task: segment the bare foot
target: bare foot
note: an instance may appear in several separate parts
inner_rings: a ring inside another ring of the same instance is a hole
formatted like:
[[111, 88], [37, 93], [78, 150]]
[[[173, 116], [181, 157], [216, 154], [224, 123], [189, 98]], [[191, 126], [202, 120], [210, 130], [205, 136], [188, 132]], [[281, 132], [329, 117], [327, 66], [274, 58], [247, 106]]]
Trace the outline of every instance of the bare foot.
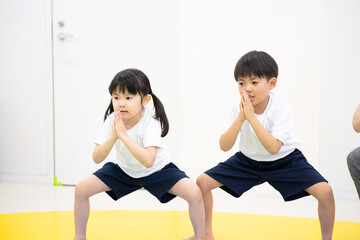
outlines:
[[[210, 237], [198, 239], [200, 240], [204, 239], [205, 240], [214, 240], [214, 237], [212, 236]], [[196, 236], [192, 236], [190, 237], [182, 240], [198, 240], [194, 237]]]
[[196, 236], [192, 236], [190, 237], [182, 240], [196, 240], [195, 237]]
[[214, 236], [211, 234], [212, 235], [207, 235], [205, 236], [205, 240], [215, 240]]

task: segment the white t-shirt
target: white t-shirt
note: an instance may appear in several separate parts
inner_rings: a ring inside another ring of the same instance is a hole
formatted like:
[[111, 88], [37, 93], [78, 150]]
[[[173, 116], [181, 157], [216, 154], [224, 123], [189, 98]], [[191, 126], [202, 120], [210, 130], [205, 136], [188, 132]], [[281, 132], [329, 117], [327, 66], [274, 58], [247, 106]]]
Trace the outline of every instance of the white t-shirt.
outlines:
[[[246, 156], [254, 160], [261, 161], [272, 161], [277, 160], [286, 156], [295, 150], [300, 144], [300, 142], [292, 130], [292, 118], [290, 109], [287, 103], [278, 95], [275, 92], [269, 91], [269, 102], [263, 114], [259, 115], [255, 114], [256, 117], [267, 131], [273, 135], [276, 139], [280, 140], [283, 144], [278, 153], [271, 155], [260, 142], [249, 122], [245, 120], [241, 128], [239, 146], [239, 150]], [[232, 109], [229, 113], [222, 132], [225, 133], [233, 123], [240, 113], [240, 101], [234, 105]]]
[[[159, 121], [153, 117], [150, 110], [146, 107], [143, 108], [141, 119], [136, 125], [127, 131], [127, 134], [139, 145], [144, 148], [150, 146], [154, 146], [158, 147], [155, 162], [149, 169], [144, 166], [133, 156], [120, 139], [117, 140], [113, 148], [115, 150], [114, 159], [121, 169], [130, 176], [136, 178], [147, 176], [155, 172], [160, 170], [170, 162], [170, 158], [167, 152], [167, 148], [161, 135], [161, 126]], [[97, 144], [102, 144], [111, 136], [114, 117], [114, 112], [107, 117], [95, 142]]]

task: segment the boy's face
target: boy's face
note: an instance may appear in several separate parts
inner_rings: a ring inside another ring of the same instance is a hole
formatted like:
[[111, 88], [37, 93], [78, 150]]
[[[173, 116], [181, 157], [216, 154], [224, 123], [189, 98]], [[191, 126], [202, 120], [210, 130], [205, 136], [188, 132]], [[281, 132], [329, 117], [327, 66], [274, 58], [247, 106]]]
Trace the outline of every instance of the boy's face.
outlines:
[[245, 91], [248, 95], [250, 100], [254, 108], [255, 113], [257, 114], [261, 114], [265, 111], [268, 101], [268, 96], [269, 91], [273, 89], [276, 85], [277, 80], [276, 78], [272, 78], [268, 81], [265, 77], [261, 77], [252, 76], [248, 77], [239, 77], [237, 81], [238, 83], [238, 87], [240, 95], [242, 96]]

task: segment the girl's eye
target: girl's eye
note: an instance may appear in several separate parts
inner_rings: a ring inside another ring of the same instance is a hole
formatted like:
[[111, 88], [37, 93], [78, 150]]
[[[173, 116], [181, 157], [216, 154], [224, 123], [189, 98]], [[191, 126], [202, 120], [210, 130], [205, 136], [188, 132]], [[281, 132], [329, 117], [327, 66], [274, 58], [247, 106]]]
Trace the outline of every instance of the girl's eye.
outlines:
[[257, 82], [253, 82], [254, 85], [257, 85], [259, 83]]
[[116, 97], [113, 97], [113, 99], [118, 100], [120, 98]]
[[131, 97], [127, 97], [126, 100], [131, 100], [132, 98]]

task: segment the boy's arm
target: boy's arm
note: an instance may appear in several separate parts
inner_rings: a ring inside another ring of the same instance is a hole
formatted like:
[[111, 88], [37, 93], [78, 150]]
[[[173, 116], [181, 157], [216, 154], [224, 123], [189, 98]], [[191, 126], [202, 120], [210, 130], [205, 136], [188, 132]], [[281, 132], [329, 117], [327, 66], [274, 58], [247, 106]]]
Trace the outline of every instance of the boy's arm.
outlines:
[[353, 127], [356, 132], [360, 133], [360, 103], [359, 105], [355, 111], [353, 116], [353, 120], [352, 123]]
[[279, 152], [280, 149], [283, 144], [282, 142], [275, 138], [272, 134], [268, 132], [258, 120], [255, 116], [253, 118], [249, 119], [248, 120], [256, 135], [261, 143], [269, 153], [273, 155]]
[[235, 120], [227, 131], [221, 135], [219, 142], [219, 143], [221, 150], [226, 151], [230, 150], [233, 146], [235, 143], [242, 126], [243, 122], [245, 121], [245, 117], [244, 112], [243, 105], [242, 103], [243, 99], [241, 99], [239, 106], [240, 111], [239, 114]]
[[230, 150], [232, 148], [236, 141], [237, 137], [239, 133], [244, 120], [237, 118], [226, 132], [222, 134], [220, 138], [219, 143], [221, 150], [226, 151]]
[[254, 111], [254, 109], [250, 100], [247, 94], [248, 93], [243, 93], [243, 99], [244, 97], [243, 106], [244, 112], [246, 120], [248, 120], [256, 135], [261, 143], [269, 153], [273, 155], [279, 152], [280, 149], [283, 144], [282, 142], [275, 138], [272, 134], [267, 131], [255, 116]]

